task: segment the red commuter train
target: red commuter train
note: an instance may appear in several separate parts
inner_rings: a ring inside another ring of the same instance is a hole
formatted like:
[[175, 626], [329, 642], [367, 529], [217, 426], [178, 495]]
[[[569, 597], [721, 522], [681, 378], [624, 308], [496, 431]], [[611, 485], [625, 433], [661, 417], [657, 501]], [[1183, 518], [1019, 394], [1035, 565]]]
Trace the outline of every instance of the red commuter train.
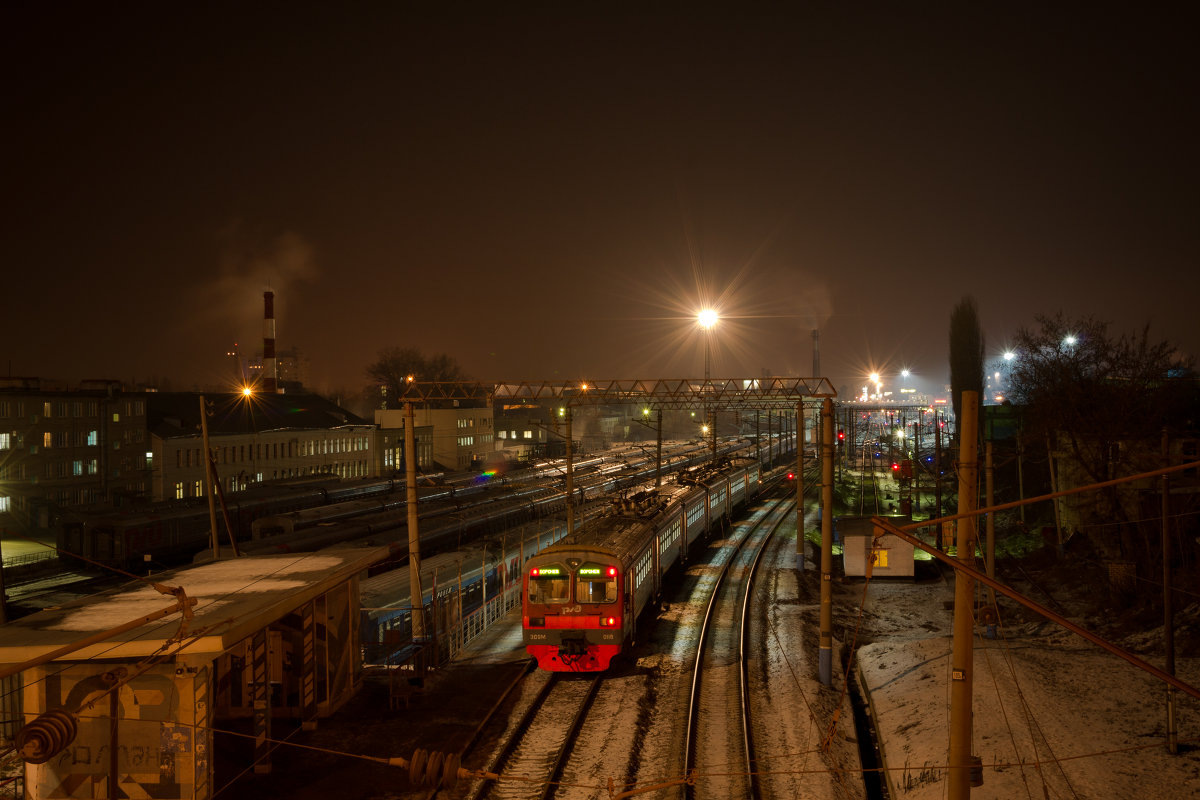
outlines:
[[686, 562], [695, 545], [759, 489], [761, 467], [755, 459], [741, 459], [714, 469], [694, 470], [683, 474], [678, 482], [641, 493], [617, 505], [614, 510], [579, 527], [574, 533], [527, 560], [523, 575], [523, 627], [525, 648], [544, 670], [590, 672], [606, 670], [615, 656], [632, 644], [639, 614], [661, 594], [663, 576], [676, 563]]

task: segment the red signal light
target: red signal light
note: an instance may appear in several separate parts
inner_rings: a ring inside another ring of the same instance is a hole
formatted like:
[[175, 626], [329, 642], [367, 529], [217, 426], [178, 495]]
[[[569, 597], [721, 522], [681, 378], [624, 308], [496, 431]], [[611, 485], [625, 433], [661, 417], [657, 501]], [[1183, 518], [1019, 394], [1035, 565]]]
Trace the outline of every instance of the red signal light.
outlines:
[[839, 441], [844, 441], [845, 437], [845, 433], [842, 429], [837, 432], [837, 437]]
[[795, 473], [793, 472], [788, 472], [786, 476], [787, 481], [791, 481], [795, 480]]
[[607, 569], [607, 575], [610, 577], [616, 577], [617, 573], [617, 568], [614, 566], [609, 566]]
[[601, 627], [614, 627], [618, 624], [617, 622], [617, 618], [612, 616], [606, 617], [601, 616], [599, 622]]
[[894, 463], [892, 464], [892, 468], [895, 472], [895, 470], [899, 470], [899, 466], [898, 463]]

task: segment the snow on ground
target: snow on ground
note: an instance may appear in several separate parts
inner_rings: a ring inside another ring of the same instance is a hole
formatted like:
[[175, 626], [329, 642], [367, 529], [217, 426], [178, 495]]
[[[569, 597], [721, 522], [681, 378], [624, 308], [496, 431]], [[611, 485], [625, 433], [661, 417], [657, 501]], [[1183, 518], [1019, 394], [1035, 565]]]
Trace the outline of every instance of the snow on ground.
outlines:
[[[975, 637], [973, 689], [973, 752], [982, 759], [983, 785], [972, 789], [973, 798], [1066, 798], [1102, 800], [1200, 797], [1200, 701], [1176, 692], [1179, 755], [1167, 753], [1165, 688], [1162, 682], [1078, 636], [1049, 624], [1032, 623], [1003, 629], [995, 640]], [[942, 608], [940, 597], [950, 598], [949, 586], [873, 582], [867, 591], [865, 612], [876, 641], [857, 649], [858, 676], [869, 692], [893, 800], [938, 800], [946, 796], [952, 611]], [[1200, 684], [1200, 658], [1177, 658], [1177, 677], [1193, 685]], [[1144, 659], [1162, 669], [1162, 659], [1143, 654]], [[842, 587], [846, 596], [863, 588]]]

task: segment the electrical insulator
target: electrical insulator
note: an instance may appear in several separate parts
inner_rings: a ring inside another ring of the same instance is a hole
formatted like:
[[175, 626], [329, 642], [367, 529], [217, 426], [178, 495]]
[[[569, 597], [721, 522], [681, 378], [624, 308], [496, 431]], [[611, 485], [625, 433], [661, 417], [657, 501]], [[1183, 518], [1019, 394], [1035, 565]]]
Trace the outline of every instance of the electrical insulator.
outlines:
[[461, 756], [456, 753], [443, 753], [439, 751], [429, 751], [418, 747], [408, 763], [410, 782], [414, 785], [425, 785], [449, 790], [454, 788], [459, 777], [466, 771], [461, 769]]
[[62, 708], [47, 711], [19, 730], [13, 738], [14, 748], [27, 763], [36, 764], [44, 763], [66, 748], [74, 739], [78, 731], [78, 723], [75, 715]]

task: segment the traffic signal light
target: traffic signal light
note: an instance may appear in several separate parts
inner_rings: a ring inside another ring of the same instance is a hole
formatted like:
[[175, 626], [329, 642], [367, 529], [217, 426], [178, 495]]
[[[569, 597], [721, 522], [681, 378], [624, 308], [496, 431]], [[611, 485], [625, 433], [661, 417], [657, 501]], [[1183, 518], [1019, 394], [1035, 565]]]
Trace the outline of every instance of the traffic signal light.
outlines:
[[840, 429], [837, 432], [837, 438], [839, 442], [844, 442], [845, 438], [845, 434], [844, 430]]
[[786, 474], [786, 477], [787, 481], [794, 481], [795, 479], [795, 473], [790, 471]]

